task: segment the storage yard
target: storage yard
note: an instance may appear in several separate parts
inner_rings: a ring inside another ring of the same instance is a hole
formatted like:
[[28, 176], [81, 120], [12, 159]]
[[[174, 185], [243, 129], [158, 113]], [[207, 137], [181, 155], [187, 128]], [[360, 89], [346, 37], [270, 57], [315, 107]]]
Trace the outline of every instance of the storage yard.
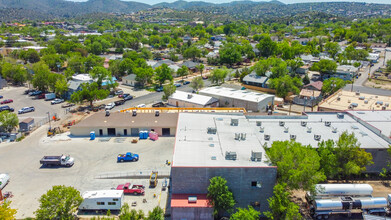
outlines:
[[[161, 137], [156, 141], [142, 140], [135, 144], [131, 143], [132, 138], [98, 138], [91, 142], [88, 138], [70, 138], [67, 133], [55, 136], [51, 138], [46, 137], [46, 127], [44, 126], [20, 143], [0, 145], [0, 165], [5, 173], [9, 173], [11, 178], [9, 184], [2, 190], [13, 192], [12, 206], [18, 209], [17, 219], [33, 216], [33, 212], [39, 207], [38, 198], [54, 185], [60, 185], [73, 186], [81, 192], [96, 190], [109, 190], [127, 182], [146, 186], [144, 196], [125, 195], [125, 201], [131, 205], [134, 201], [138, 205], [130, 207], [137, 209], [142, 209], [146, 213], [158, 205], [164, 209], [166, 205], [168, 190], [160, 191], [164, 178], [159, 178], [157, 188], [149, 188], [149, 175], [152, 170], [157, 170], [161, 175], [169, 176], [170, 168], [165, 161], [172, 161], [174, 138], [170, 137]], [[60, 155], [67, 154], [75, 158], [75, 164], [71, 167], [41, 167], [39, 161], [45, 155]], [[135, 162], [117, 163], [117, 154], [131, 152], [141, 155], [139, 161]], [[147, 202], [143, 203], [144, 198]]]

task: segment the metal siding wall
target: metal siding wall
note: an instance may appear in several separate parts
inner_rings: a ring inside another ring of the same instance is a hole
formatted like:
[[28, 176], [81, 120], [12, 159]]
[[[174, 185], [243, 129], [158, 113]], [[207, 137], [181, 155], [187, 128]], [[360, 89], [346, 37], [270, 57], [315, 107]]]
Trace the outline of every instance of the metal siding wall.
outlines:
[[[273, 189], [276, 179], [277, 172], [276, 168], [267, 167], [261, 168], [232, 168], [216, 167], [204, 168], [190, 167], [186, 168], [180, 167], [173, 167], [171, 172], [172, 184], [172, 193], [177, 194], [198, 194], [207, 193], [207, 188], [209, 184], [209, 179], [215, 176], [221, 176], [227, 180], [227, 184], [234, 195], [238, 207], [242, 207], [244, 208], [254, 202], [260, 202], [260, 210], [264, 211], [269, 209], [267, 199], [273, 195]], [[251, 181], [262, 181], [262, 188], [251, 187]]]

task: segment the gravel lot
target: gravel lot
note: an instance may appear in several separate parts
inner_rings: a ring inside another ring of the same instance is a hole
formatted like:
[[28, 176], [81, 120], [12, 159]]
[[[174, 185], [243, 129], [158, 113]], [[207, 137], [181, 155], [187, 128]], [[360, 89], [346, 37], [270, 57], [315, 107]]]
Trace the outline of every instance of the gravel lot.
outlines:
[[49, 112], [51, 116], [57, 114], [61, 118], [65, 113], [65, 109], [61, 108], [61, 104], [51, 105], [50, 101], [44, 101], [44, 99], [40, 99], [34, 100], [32, 96], [24, 95], [23, 92], [29, 88], [23, 87], [13, 87], [9, 86], [11, 87], [6, 87], [1, 90], [0, 93], [3, 97], [0, 101], [7, 99], [12, 99], [13, 103], [4, 104], [3, 106], [7, 105], [14, 109], [16, 114], [21, 108], [26, 107], [34, 106], [36, 111], [18, 115], [20, 121], [26, 118], [31, 117], [35, 119], [35, 123], [43, 119], [49, 118], [47, 112]]
[[[172, 161], [174, 142], [174, 137], [162, 138], [154, 142], [149, 140], [143, 140], [135, 144], [130, 143], [131, 138], [119, 139], [112, 138], [107, 142], [102, 142], [98, 139], [91, 141], [87, 138], [70, 138], [66, 133], [50, 138], [45, 137], [46, 133], [47, 125], [41, 127], [23, 141], [18, 143], [8, 143], [0, 145], [0, 172], [10, 173], [11, 182], [4, 189], [4, 191], [11, 191], [14, 195], [11, 206], [18, 209], [17, 219], [29, 217], [33, 216], [33, 212], [39, 207], [38, 198], [54, 185], [61, 185], [72, 186], [76, 188], [81, 192], [92, 190], [98, 190], [115, 188], [119, 184], [127, 182], [146, 185], [146, 196], [125, 196], [125, 201], [129, 203], [136, 201], [137, 203], [136, 209], [143, 209], [146, 213], [158, 205], [165, 209], [167, 198], [167, 191], [161, 191], [161, 185], [164, 179], [160, 179], [157, 187], [153, 189], [148, 188], [148, 179], [98, 179], [97, 177], [102, 173], [106, 174], [123, 172], [136, 173], [148, 173], [155, 169], [162, 173], [169, 173], [170, 167], [165, 164], [166, 160]], [[38, 161], [45, 155], [60, 155], [63, 154], [69, 154], [76, 159], [73, 167], [69, 168], [42, 168]], [[128, 152], [128, 151], [140, 154], [140, 158], [139, 162], [117, 163], [116, 160], [117, 154]], [[147, 199], [147, 203], [142, 203], [143, 198]]]

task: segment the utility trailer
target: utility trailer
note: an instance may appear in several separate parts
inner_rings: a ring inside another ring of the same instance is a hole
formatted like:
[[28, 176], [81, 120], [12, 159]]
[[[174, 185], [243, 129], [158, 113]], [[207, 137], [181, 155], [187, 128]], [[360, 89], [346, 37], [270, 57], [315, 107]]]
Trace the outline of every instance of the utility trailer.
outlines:
[[122, 207], [124, 203], [124, 194], [123, 190], [99, 190], [97, 191], [87, 191], [82, 194], [83, 200], [79, 207], [79, 210], [86, 211], [108, 211], [106, 210], [115, 211], [119, 211]]
[[59, 156], [45, 156], [40, 160], [40, 164], [44, 165], [45, 166], [65, 166], [69, 167], [73, 166], [74, 162], [74, 158], [73, 158], [68, 155], [61, 155]]

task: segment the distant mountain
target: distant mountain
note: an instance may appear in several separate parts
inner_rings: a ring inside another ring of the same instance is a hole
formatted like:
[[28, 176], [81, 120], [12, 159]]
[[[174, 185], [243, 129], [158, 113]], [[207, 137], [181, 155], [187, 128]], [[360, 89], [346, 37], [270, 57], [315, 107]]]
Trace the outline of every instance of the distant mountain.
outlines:
[[268, 1], [264, 1], [258, 2], [246, 0], [240, 1], [234, 1], [227, 3], [223, 3], [219, 4], [206, 2], [202, 1], [192, 1], [188, 2], [183, 0], [179, 0], [171, 3], [164, 2], [153, 5], [153, 7], [158, 8], [160, 7], [180, 10], [184, 10], [192, 8], [192, 9], [202, 7], [230, 7], [238, 5], [249, 5], [270, 4], [276, 4], [283, 5], [285, 4], [276, 0]]

